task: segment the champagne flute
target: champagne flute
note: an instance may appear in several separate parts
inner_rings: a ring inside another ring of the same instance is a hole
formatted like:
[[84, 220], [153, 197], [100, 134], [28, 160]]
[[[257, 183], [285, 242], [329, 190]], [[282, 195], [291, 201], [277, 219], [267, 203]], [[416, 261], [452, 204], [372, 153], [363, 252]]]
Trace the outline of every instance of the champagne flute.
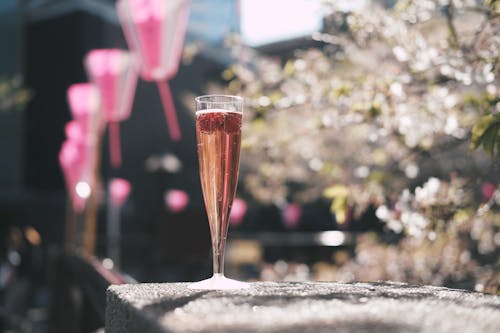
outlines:
[[213, 259], [213, 276], [208, 279], [191, 284], [187, 287], [193, 289], [235, 289], [248, 288], [250, 284], [226, 278], [224, 274], [224, 253], [229, 220], [229, 216], [236, 190], [238, 180], [241, 139], [241, 132], [243, 105], [243, 99], [237, 96], [217, 95], [207, 95], [196, 98], [196, 131], [198, 147], [199, 171], [205, 206], [208, 217], [211, 235]]

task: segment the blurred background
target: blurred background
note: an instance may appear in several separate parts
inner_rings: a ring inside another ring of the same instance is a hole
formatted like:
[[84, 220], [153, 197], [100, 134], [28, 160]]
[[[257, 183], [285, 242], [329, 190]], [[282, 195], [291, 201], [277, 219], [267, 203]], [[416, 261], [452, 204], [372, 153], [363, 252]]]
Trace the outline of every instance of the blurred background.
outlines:
[[[91, 49], [128, 47], [112, 0], [1, 0], [0, 9], [0, 329], [9, 332], [94, 332], [103, 326], [105, 289], [110, 283], [196, 281], [212, 274], [210, 235], [199, 181], [195, 134], [194, 97], [215, 92], [244, 96], [245, 104], [239, 185], [229, 227], [226, 261], [226, 275], [244, 280], [331, 281], [367, 281], [388, 280], [445, 286], [499, 294], [500, 279], [500, 2], [495, 0], [359, 0], [355, 1], [301, 0], [192, 0], [179, 70], [169, 82], [182, 134], [180, 142], [170, 138], [156, 84], [139, 79], [130, 118], [120, 123], [122, 163], [118, 168], [111, 165], [107, 134], [100, 141], [96, 205], [92, 211], [96, 221], [95, 244], [87, 257], [68, 251], [68, 220], [82, 218], [72, 209], [58, 155], [66, 136], [64, 127], [72, 118], [65, 92], [71, 84], [88, 81], [82, 60]], [[107, 196], [108, 186], [117, 177], [131, 183], [130, 195], [114, 214]], [[107, 221], [118, 213], [120, 226], [119, 261], [110, 259]]]

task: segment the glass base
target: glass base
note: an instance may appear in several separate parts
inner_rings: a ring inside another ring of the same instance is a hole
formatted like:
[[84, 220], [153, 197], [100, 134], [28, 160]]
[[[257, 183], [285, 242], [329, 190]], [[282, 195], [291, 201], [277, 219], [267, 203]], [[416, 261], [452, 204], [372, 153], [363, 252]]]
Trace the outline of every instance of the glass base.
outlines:
[[214, 290], [226, 290], [245, 289], [250, 287], [249, 283], [239, 281], [227, 278], [221, 274], [214, 274], [211, 278], [190, 284], [187, 288], [191, 289]]

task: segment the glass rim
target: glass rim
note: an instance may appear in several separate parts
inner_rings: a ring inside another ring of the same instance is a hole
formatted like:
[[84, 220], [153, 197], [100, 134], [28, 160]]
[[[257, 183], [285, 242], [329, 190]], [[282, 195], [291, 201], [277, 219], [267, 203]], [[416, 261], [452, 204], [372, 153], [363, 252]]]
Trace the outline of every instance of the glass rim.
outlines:
[[[235, 95], [214, 94], [210, 94], [206, 95], [197, 96], [194, 100], [198, 103], [204, 103], [225, 104], [232, 104], [236, 102], [240, 102], [243, 103], [244, 101], [243, 97]], [[210, 98], [215, 98], [213, 97], [226, 99], [228, 100], [218, 101], [205, 100], [203, 99]]]

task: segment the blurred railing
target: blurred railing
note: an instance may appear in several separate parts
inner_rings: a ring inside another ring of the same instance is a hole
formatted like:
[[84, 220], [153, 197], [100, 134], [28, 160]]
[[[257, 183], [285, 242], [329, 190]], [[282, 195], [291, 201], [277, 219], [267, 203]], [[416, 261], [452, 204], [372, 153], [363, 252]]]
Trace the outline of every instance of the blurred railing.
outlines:
[[281, 232], [235, 233], [231, 234], [231, 239], [248, 240], [253, 240], [259, 242], [263, 246], [323, 246], [332, 247], [353, 245], [355, 242], [355, 236], [353, 233], [341, 231], [333, 230], [331, 231], [309, 232]]
[[54, 285], [52, 286], [53, 296], [50, 316], [51, 328], [50, 332], [73, 332], [78, 333], [93, 332], [104, 326], [104, 316], [106, 303], [105, 292], [109, 285], [114, 284], [133, 283], [133, 280], [113, 270], [105, 268], [100, 261], [95, 258], [88, 258], [72, 255], [62, 255], [58, 258], [55, 268], [56, 271]]

